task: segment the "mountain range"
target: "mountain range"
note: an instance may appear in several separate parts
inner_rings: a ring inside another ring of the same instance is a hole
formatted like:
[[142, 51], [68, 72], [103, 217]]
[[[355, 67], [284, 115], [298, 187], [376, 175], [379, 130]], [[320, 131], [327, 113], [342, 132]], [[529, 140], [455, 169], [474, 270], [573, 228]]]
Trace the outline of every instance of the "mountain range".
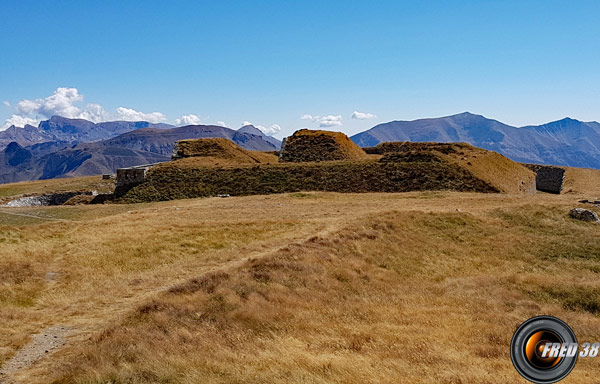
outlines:
[[[176, 127], [166, 124], [154, 124], [142, 121], [136, 122], [123, 121], [96, 123], [80, 119], [70, 119], [54, 116], [35, 127], [27, 124], [24, 128], [12, 127], [0, 132], [0, 183], [39, 179], [112, 173], [118, 168], [170, 160], [175, 140], [220, 137], [229, 139], [247, 150], [276, 151], [282, 143], [277, 139], [267, 135], [252, 125], [246, 125], [237, 130], [213, 125], [193, 125]], [[600, 122], [583, 122], [569, 118], [538, 126], [514, 127], [483, 116], [467, 112], [445, 117], [383, 123], [350, 138], [361, 147], [373, 146], [386, 141], [405, 141], [466, 142], [479, 147], [498, 152], [516, 161], [533, 163], [591, 168], [600, 168]]]
[[569, 118], [538, 126], [514, 127], [483, 116], [466, 112], [459, 114], [440, 118], [422, 119], [411, 121], [394, 121], [378, 125], [368, 130], [350, 137], [354, 142], [363, 147], [374, 146], [385, 141], [448, 142], [466, 142], [478, 147], [498, 152], [515, 161], [533, 163], [590, 168], [600, 168], [600, 122], [583, 122]]
[[248, 150], [274, 151], [279, 149], [281, 141], [266, 135], [253, 126], [245, 126], [237, 130], [219, 126], [197, 125], [174, 127], [163, 124], [152, 124], [145, 122], [112, 122], [95, 124], [86, 120], [70, 119], [54, 116], [49, 120], [41, 122], [38, 127], [28, 126], [21, 128], [12, 127], [0, 133], [0, 145], [5, 144], [4, 149], [0, 153], [0, 183], [73, 176], [79, 176], [112, 173], [119, 168], [170, 160], [174, 144], [178, 140], [187, 139], [221, 137], [229, 139]]

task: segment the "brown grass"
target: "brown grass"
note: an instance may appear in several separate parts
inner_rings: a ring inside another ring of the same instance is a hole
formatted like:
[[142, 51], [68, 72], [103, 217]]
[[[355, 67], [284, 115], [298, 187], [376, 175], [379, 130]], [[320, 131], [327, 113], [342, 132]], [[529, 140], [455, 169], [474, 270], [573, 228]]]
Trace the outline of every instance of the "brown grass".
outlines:
[[460, 143], [384, 142], [375, 147], [366, 149], [367, 153], [378, 154], [409, 153], [414, 154], [435, 152], [446, 156], [439, 156], [457, 164], [471, 172], [474, 176], [507, 193], [535, 193], [535, 174], [525, 167], [495, 152], [478, 148], [466, 143]]
[[273, 163], [277, 162], [277, 157], [270, 153], [255, 151], [247, 151], [231, 141], [224, 138], [206, 138], [204, 139], [195, 139], [181, 140], [176, 143], [176, 156], [180, 158], [194, 158], [194, 161], [187, 160], [183, 162], [184, 166], [190, 166], [191, 164], [206, 165], [240, 164]]
[[600, 200], [600, 170], [594, 169], [563, 167], [566, 169], [563, 187], [563, 193], [574, 194], [585, 194], [587, 198], [596, 199]]
[[[166, 382], [191, 383], [200, 380], [207, 383], [322, 382], [381, 382], [502, 383], [519, 381], [508, 355], [508, 344], [516, 326], [531, 315], [552, 313], [568, 321], [576, 330], [580, 339], [597, 340], [600, 320], [589, 314], [589, 307], [572, 304], [558, 306], [530, 292], [545, 292], [547, 286], [535, 280], [558, 275], [561, 289], [568, 290], [568, 276], [578, 275], [582, 287], [594, 283], [597, 273], [570, 259], [543, 261], [544, 237], [571, 242], [590, 236], [599, 241], [600, 237], [593, 226], [570, 221], [561, 207], [546, 208], [535, 204], [481, 212], [440, 212], [425, 214], [409, 210], [385, 213], [324, 236], [315, 236], [234, 268], [198, 276], [141, 305], [118, 324], [91, 338], [85, 345], [64, 352], [55, 382]], [[573, 382], [594, 382], [587, 372], [595, 367], [591, 361], [582, 361], [572, 375]], [[538, 233], [528, 234], [513, 224], [514, 214], [530, 217], [529, 223]], [[600, 257], [600, 244], [589, 244], [588, 252], [596, 259]], [[529, 216], [541, 211], [547, 212], [543, 217]], [[580, 297], [575, 290], [569, 303]]]
[[[543, 313], [558, 316], [573, 326], [580, 340], [600, 340], [600, 321], [596, 316], [600, 244], [597, 225], [570, 220], [567, 213], [579, 196], [475, 194], [440, 192], [397, 194], [350, 194], [316, 193], [191, 200], [140, 205], [48, 207], [47, 214], [74, 208], [87, 213], [75, 221], [2, 227], [0, 255], [6, 289], [0, 313], [0, 358], [5, 359], [28, 340], [25, 336], [51, 325], [66, 324], [77, 330], [67, 347], [16, 376], [21, 382], [92, 383], [378, 382], [503, 383], [520, 381], [508, 357], [508, 344], [516, 326], [530, 316]], [[595, 361], [581, 360], [569, 378], [574, 383], [595, 383]], [[47, 272], [59, 273], [54, 281], [45, 280]], [[28, 304], [17, 297], [30, 297]]]

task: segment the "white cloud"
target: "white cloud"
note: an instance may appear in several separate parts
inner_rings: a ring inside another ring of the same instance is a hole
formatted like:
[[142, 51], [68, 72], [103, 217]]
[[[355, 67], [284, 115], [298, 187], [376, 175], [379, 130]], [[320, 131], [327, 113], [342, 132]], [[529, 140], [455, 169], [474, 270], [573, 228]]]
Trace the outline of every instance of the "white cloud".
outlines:
[[76, 118], [81, 111], [74, 103], [83, 101], [83, 97], [76, 88], [70, 88], [60, 87], [50, 96], [43, 99], [28, 100], [26, 99], [18, 102], [16, 108], [19, 115], [51, 117], [53, 115], [57, 115], [68, 118]]
[[226, 123], [223, 121], [217, 121], [216, 125], [217, 124], [218, 126], [227, 127], [225, 128], [230, 128], [230, 126]]
[[244, 121], [242, 124], [242, 127], [245, 126], [251, 125], [254, 126], [254, 124], [248, 121]]
[[151, 123], [157, 123], [161, 122], [166, 121], [166, 116], [159, 112], [144, 113], [130, 108], [120, 107], [116, 110], [117, 120], [128, 121], [147, 121]]
[[3, 101], [3, 103], [6, 107], [10, 107], [11, 105], [9, 101]]
[[[12, 125], [23, 126], [26, 124], [37, 125], [39, 121], [44, 120], [56, 115], [68, 118], [76, 118], [85, 119], [94, 122], [99, 122], [115, 120], [134, 121], [147, 121], [152, 123], [156, 123], [166, 121], [166, 116], [159, 112], [146, 113], [123, 107], [119, 107], [114, 113], [107, 112], [100, 104], [91, 103], [81, 107], [75, 104], [83, 102], [84, 98], [79, 92], [77, 88], [58, 87], [50, 96], [45, 98], [33, 99], [25, 99], [18, 102], [14, 108], [16, 112], [10, 118], [5, 121], [4, 130]], [[6, 100], [3, 104], [10, 108], [11, 104]]]
[[175, 120], [176, 125], [197, 125], [201, 124], [201, 119], [197, 115], [191, 114], [189, 115], [184, 115], [180, 118]]
[[319, 123], [319, 127], [325, 127], [342, 126], [342, 115], [337, 115], [315, 116], [308, 114], [301, 116], [301, 120], [308, 120]]
[[277, 134], [281, 129], [281, 128], [278, 124], [274, 124], [268, 127], [258, 126], [257, 127], [257, 128], [267, 135], [270, 136]]
[[351, 116], [352, 119], [356, 119], [360, 120], [371, 119], [376, 117], [376, 115], [370, 113], [366, 113], [355, 111], [354, 111]]
[[7, 129], [8, 128], [13, 125], [17, 127], [23, 127], [28, 124], [31, 125], [36, 126], [38, 125], [40, 120], [38, 120], [31, 118], [23, 117], [19, 115], [15, 115], [13, 114], [10, 118], [6, 120], [6, 123], [3, 130]]
[[101, 105], [93, 103], [89, 103], [82, 112], [78, 114], [77, 118], [88, 120], [96, 123], [109, 120], [111, 117], [110, 115]]

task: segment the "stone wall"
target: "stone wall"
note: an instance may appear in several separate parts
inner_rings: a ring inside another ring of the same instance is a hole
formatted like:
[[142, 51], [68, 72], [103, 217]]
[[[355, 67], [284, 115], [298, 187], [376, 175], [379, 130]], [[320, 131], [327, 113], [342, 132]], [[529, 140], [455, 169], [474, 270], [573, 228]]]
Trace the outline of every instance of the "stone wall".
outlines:
[[558, 194], [560, 194], [563, 186], [565, 169], [560, 167], [534, 164], [522, 164], [536, 173], [536, 189], [540, 191]]

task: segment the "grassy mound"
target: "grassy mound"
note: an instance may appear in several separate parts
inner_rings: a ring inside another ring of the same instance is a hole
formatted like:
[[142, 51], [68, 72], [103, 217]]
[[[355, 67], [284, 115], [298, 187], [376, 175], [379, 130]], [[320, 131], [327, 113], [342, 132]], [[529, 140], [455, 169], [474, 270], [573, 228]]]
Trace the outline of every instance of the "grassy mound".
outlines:
[[149, 171], [145, 182], [129, 190], [120, 200], [127, 202], [139, 202], [215, 196], [219, 194], [245, 195], [308, 191], [359, 192], [400, 192], [426, 190], [448, 190], [478, 192], [498, 192], [497, 188], [474, 176], [468, 171], [455, 164], [448, 162], [386, 162], [381, 160], [344, 161], [309, 163], [304, 163], [241, 165], [233, 167], [177, 167], [175, 162], [157, 166]]
[[[210, 165], [214, 159], [219, 159], [227, 163], [232, 164], [258, 163], [267, 162], [272, 162], [274, 155], [263, 153], [256, 151], [247, 151], [226, 138], [207, 138], [205, 139], [191, 139], [178, 141], [175, 146], [173, 153], [173, 159], [196, 158], [200, 158], [211, 159], [206, 161], [207, 165]], [[202, 163], [200, 160], [198, 163]]]
[[382, 155], [389, 157], [396, 153], [401, 153], [405, 155], [394, 155], [400, 159], [404, 157], [416, 158], [432, 156], [431, 152], [439, 153], [436, 157], [444, 159], [466, 169], [476, 177], [485, 181], [499, 190], [506, 193], [535, 193], [535, 174], [524, 166], [505, 157], [495, 152], [478, 148], [466, 143], [435, 143], [413, 142], [386, 142], [374, 147], [365, 149], [367, 153]]
[[348, 160], [359, 160], [368, 158], [367, 154], [344, 134], [340, 132], [303, 129], [295, 132], [292, 136], [285, 139], [280, 152], [279, 160], [282, 162], [314, 162], [325, 161]]

